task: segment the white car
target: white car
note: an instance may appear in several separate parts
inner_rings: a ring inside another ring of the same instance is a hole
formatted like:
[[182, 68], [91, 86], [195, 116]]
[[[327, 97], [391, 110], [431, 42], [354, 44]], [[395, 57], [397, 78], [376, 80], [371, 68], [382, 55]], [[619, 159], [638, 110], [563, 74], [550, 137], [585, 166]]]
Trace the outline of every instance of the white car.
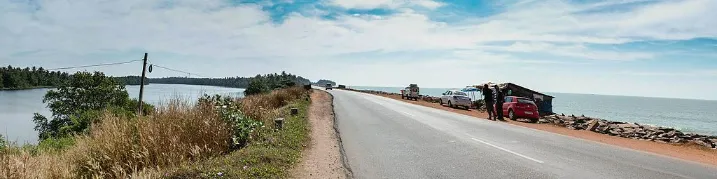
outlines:
[[450, 107], [462, 107], [468, 110], [471, 106], [471, 100], [467, 95], [466, 93], [456, 90], [450, 90], [444, 93], [443, 92], [440, 102], [441, 105], [446, 104]]

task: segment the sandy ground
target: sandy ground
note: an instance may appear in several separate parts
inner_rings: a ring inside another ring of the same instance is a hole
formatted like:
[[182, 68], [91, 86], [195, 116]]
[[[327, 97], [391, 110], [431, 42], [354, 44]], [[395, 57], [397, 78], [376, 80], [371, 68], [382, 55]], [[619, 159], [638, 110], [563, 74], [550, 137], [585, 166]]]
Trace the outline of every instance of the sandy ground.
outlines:
[[[710, 165], [717, 166], [717, 150], [709, 149], [693, 145], [681, 145], [662, 143], [611, 136], [584, 130], [573, 130], [562, 127], [549, 124], [538, 124], [515, 121], [511, 121], [506, 119], [505, 123], [522, 126], [539, 130], [551, 132], [564, 135], [602, 143], [656, 154], [676, 158]], [[386, 97], [428, 107], [449, 111], [480, 118], [487, 119], [488, 115], [483, 111], [456, 109], [443, 106], [437, 103], [431, 103], [424, 101], [418, 101], [404, 100], [398, 95], [379, 95]]]
[[295, 167], [291, 173], [293, 178], [319, 178], [323, 179], [336, 178], [346, 178], [346, 171], [342, 164], [339, 144], [337, 136], [333, 127], [334, 126], [333, 99], [327, 92], [316, 90], [311, 94], [312, 103], [309, 109], [309, 117], [311, 128], [311, 140], [309, 145], [304, 150], [301, 163]]

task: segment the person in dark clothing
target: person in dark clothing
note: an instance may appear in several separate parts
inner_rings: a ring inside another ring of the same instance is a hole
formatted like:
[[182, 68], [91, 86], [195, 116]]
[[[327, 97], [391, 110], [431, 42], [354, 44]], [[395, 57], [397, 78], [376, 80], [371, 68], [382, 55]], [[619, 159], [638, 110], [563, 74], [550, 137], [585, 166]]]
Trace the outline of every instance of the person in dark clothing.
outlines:
[[484, 101], [486, 109], [486, 111], [488, 114], [488, 119], [493, 120], [494, 120], [495, 114], [494, 108], [493, 91], [489, 88], [488, 84], [484, 84], [482, 91]]
[[498, 86], [496, 84], [495, 89], [496, 97], [495, 102], [495, 106], [497, 119], [503, 121], [503, 104], [505, 99], [504, 95]]

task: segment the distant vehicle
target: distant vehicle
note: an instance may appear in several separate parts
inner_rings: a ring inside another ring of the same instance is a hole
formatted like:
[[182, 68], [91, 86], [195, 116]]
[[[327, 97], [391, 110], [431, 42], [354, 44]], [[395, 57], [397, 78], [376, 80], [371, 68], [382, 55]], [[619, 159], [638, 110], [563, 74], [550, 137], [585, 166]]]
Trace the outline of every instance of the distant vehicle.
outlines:
[[401, 90], [401, 93], [402, 99], [416, 100], [420, 97], [419, 92], [419, 87], [416, 85], [418, 84], [411, 84], [403, 90]]
[[533, 122], [537, 122], [540, 117], [539, 116], [537, 105], [531, 99], [522, 97], [512, 96], [506, 96], [503, 105], [503, 111], [504, 116], [508, 116], [511, 120], [515, 120], [518, 118], [524, 118], [529, 119]]
[[439, 104], [440, 103], [441, 105], [446, 104], [450, 107], [454, 108], [457, 107], [462, 107], [466, 110], [470, 108], [471, 104], [472, 103], [470, 98], [468, 97], [466, 93], [456, 90], [449, 90], [442, 94]]
[[325, 85], [325, 89], [328, 90], [332, 90], [332, 84], [328, 83], [326, 84]]

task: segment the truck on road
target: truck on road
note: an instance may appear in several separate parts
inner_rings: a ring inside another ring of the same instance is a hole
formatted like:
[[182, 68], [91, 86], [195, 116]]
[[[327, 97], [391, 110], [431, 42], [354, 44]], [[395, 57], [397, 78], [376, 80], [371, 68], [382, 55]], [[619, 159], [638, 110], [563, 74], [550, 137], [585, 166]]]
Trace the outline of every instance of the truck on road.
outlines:
[[332, 88], [333, 88], [331, 83], [326, 83], [325, 85], [325, 89], [328, 90], [332, 90]]
[[401, 89], [401, 93], [402, 99], [414, 100], [418, 100], [419, 96], [420, 98], [419, 91], [419, 86], [418, 88], [417, 84], [410, 84], [409, 86], [402, 90]]

